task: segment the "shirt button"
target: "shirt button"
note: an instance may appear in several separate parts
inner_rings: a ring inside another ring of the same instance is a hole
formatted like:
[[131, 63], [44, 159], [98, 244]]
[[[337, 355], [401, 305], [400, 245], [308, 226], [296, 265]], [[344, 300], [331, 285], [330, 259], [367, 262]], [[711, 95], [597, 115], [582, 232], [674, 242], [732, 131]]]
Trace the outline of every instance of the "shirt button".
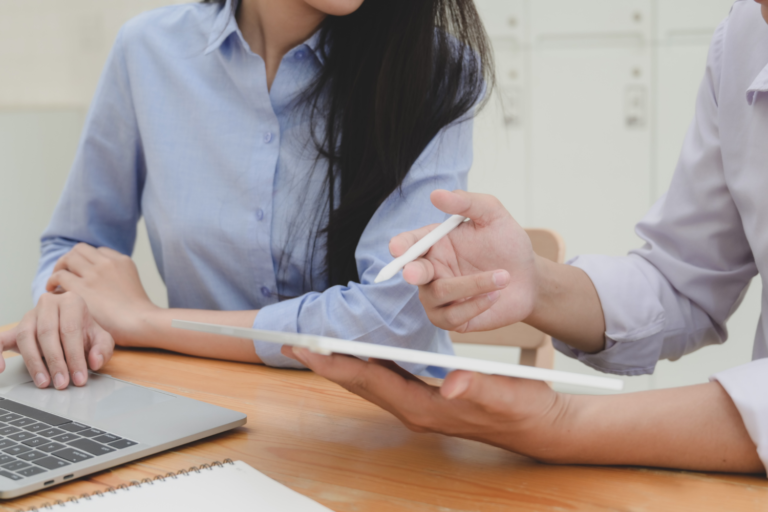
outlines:
[[264, 286], [261, 288], [261, 292], [263, 296], [268, 298], [271, 297], [271, 292], [268, 287]]
[[305, 51], [301, 50], [295, 52], [294, 57], [298, 60], [303, 59], [306, 55]]
[[273, 137], [273, 136], [272, 132], [266, 132], [263, 137], [263, 139], [265, 143], [269, 143], [272, 141]]
[[256, 213], [256, 217], [259, 221], [263, 220], [264, 215], [264, 211], [260, 208], [258, 208], [255, 213]]

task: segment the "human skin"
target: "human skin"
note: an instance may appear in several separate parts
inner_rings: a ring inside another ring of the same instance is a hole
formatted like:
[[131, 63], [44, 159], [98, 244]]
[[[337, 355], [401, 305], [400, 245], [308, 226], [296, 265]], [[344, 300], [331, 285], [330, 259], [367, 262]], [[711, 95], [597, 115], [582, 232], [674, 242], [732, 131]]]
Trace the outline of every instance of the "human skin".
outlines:
[[[52, 384], [57, 389], [65, 389], [71, 383], [77, 386], [86, 385], [89, 369], [98, 370], [111, 358], [115, 344], [134, 347], [153, 347], [203, 357], [260, 363], [251, 340], [177, 330], [170, 327], [173, 319], [190, 320], [246, 327], [252, 326], [258, 311], [215, 311], [159, 308], [150, 301], [141, 284], [135, 265], [129, 257], [108, 248], [96, 248], [80, 243], [57, 262], [44, 294], [35, 308], [28, 312], [14, 329], [0, 334], [0, 350], [19, 350], [36, 385], [42, 389]], [[309, 38], [318, 28], [327, 15], [344, 15], [353, 13], [364, 0], [242, 0], [237, 15], [238, 25], [252, 51], [263, 58], [269, 87], [273, 82], [283, 56], [292, 48]], [[5, 363], [0, 355], [0, 371], [4, 371]]]
[[[571, 395], [556, 392], [543, 382], [458, 371], [451, 372], [440, 387], [428, 385], [389, 361], [364, 361], [342, 355], [322, 356], [303, 349], [283, 347], [283, 354], [295, 358], [319, 374], [391, 412], [413, 431], [440, 433], [484, 442], [551, 463], [637, 465], [711, 471], [756, 473], [764, 470], [754, 445], [732, 400], [718, 382], [680, 388], [607, 396]], [[437, 326], [453, 330], [484, 330], [524, 321], [587, 352], [603, 348], [605, 327], [600, 300], [590, 279], [581, 269], [544, 260], [534, 255], [526, 234], [493, 196], [463, 192], [434, 191], [431, 202], [444, 212], [471, 218], [435, 245], [426, 255], [405, 267], [404, 278], [419, 287], [420, 299], [430, 319]], [[393, 237], [389, 247], [394, 257], [399, 256], [434, 226]]]

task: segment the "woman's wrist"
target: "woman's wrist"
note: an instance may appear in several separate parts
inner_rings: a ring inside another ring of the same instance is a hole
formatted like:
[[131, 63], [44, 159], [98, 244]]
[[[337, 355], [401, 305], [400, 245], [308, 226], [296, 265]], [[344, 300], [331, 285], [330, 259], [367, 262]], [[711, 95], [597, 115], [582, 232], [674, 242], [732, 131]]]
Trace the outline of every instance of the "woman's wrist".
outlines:
[[138, 348], [156, 345], [146, 342], [154, 337], [150, 334], [163, 322], [163, 316], [168, 310], [159, 307], [150, 302], [130, 313], [126, 313], [124, 325], [118, 328], [116, 332], [112, 334], [117, 345], [125, 347], [131, 347]]

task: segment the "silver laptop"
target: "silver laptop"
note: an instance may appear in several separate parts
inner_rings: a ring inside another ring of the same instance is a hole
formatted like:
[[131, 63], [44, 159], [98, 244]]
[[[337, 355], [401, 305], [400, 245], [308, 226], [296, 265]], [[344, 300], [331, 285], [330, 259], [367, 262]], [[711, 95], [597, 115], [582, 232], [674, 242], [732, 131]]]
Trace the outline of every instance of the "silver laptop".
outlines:
[[6, 369], [0, 376], [0, 499], [8, 499], [61, 483], [240, 426], [246, 423], [247, 415], [173, 394], [131, 384], [103, 374], [90, 373], [87, 385], [59, 391], [52, 388], [38, 389], [32, 382], [21, 357], [6, 359]]

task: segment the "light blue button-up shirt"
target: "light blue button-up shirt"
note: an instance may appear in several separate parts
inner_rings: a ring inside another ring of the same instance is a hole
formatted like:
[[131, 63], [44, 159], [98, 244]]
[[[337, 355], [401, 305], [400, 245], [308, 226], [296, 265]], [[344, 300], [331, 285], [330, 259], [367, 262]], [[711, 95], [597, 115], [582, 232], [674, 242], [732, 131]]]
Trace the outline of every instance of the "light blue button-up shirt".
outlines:
[[[155, 260], [166, 284], [170, 307], [216, 310], [259, 310], [254, 328], [307, 333], [445, 353], [453, 351], [446, 333], [431, 326], [418, 299], [417, 289], [397, 277], [385, 283], [373, 284], [374, 277], [389, 260], [388, 241], [395, 234], [444, 220], [445, 215], [432, 206], [428, 197], [432, 190], [464, 188], [472, 156], [472, 115], [444, 128], [426, 148], [405, 179], [401, 190], [392, 194], [374, 214], [360, 240], [355, 253], [360, 282], [328, 288], [318, 263], [313, 268], [314, 291], [305, 288], [305, 265], [309, 257], [306, 243], [319, 213], [316, 202], [322, 192], [324, 168], [313, 168], [317, 151], [309, 137], [308, 119], [295, 108], [294, 100], [324, 65], [315, 47], [317, 35], [285, 54], [269, 91], [263, 59], [251, 51], [240, 33], [230, 5], [188, 4], [150, 11], [128, 22], [120, 32], [93, 101], [71, 174], [51, 222], [42, 237], [42, 257], [33, 288], [35, 303], [43, 292], [55, 262], [78, 242], [110, 247], [127, 255], [133, 251], [138, 218], [144, 215]], [[296, 366], [295, 362], [281, 355], [276, 345], [255, 341], [255, 350], [265, 363], [276, 366]], [[442, 376], [442, 369], [410, 366], [417, 373]], [[291, 247], [286, 261], [285, 246]]]

